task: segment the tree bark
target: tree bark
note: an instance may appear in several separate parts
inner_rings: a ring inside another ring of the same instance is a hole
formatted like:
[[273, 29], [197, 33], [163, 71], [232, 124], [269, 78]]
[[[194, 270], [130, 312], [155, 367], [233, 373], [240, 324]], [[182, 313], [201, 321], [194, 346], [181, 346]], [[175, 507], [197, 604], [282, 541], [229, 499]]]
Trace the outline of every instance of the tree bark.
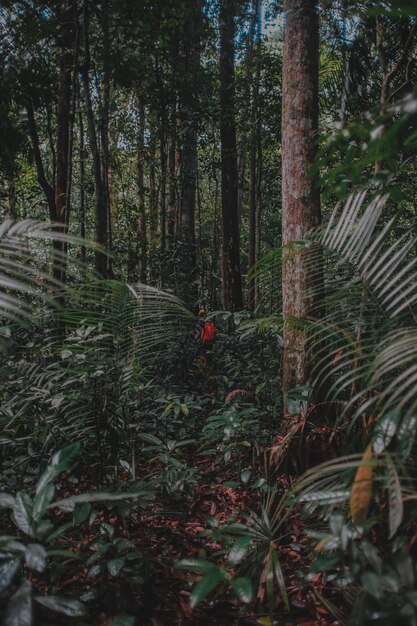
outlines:
[[305, 318], [312, 315], [320, 304], [321, 294], [317, 283], [320, 279], [320, 268], [312, 260], [311, 254], [307, 250], [297, 249], [295, 242], [304, 238], [309, 231], [320, 225], [320, 200], [317, 178], [311, 175], [311, 169], [315, 159], [318, 128], [318, 80], [319, 30], [316, 0], [284, 0], [285, 22], [283, 61], [282, 132], [282, 223], [283, 269], [282, 286], [284, 325], [283, 384], [284, 398], [289, 390], [297, 385], [305, 384], [309, 379], [311, 364], [308, 354], [306, 335], [295, 323], [295, 318]]
[[[260, 38], [260, 15], [262, 3], [261, 0], [253, 0], [252, 9], [251, 34], [250, 53], [251, 57], [248, 61], [248, 65], [250, 72], [254, 72], [255, 77], [250, 87], [250, 131], [249, 144], [250, 148], [249, 161], [249, 238], [248, 261], [248, 269], [252, 268], [257, 259], [257, 245], [258, 235], [257, 228], [259, 224], [258, 213], [258, 184], [257, 175], [259, 122], [258, 117], [259, 84], [260, 74], [260, 67], [259, 60], [253, 56], [258, 49], [255, 50], [255, 31], [257, 48], [259, 48]], [[256, 306], [256, 280], [252, 278], [248, 281], [247, 288], [248, 308], [253, 311]]]
[[238, 179], [234, 95], [234, 39], [235, 27], [234, 23], [235, 7], [235, 0], [221, 0], [220, 7], [220, 125], [221, 151], [222, 226], [222, 301], [224, 309], [235, 311], [242, 310], [243, 304], [240, 258], [240, 237], [238, 203]]
[[100, 276], [105, 278], [107, 275], [107, 257], [105, 250], [107, 247], [107, 209], [106, 196], [102, 177], [101, 164], [101, 159], [99, 147], [91, 93], [89, 73], [91, 62], [89, 39], [89, 13], [88, 0], [84, 0], [84, 7], [83, 11], [84, 21], [84, 48], [85, 54], [84, 65], [82, 75], [84, 92], [86, 105], [88, 136], [93, 161], [93, 165], [95, 186], [95, 234], [96, 242], [101, 246], [95, 252], [95, 269]]
[[138, 196], [138, 250], [139, 279], [142, 283], [146, 283], [147, 279], [147, 231], [146, 224], [145, 201], [144, 170], [144, 134], [145, 130], [144, 107], [142, 100], [139, 98], [138, 105], [139, 126], [138, 131], [137, 160], [137, 174]]

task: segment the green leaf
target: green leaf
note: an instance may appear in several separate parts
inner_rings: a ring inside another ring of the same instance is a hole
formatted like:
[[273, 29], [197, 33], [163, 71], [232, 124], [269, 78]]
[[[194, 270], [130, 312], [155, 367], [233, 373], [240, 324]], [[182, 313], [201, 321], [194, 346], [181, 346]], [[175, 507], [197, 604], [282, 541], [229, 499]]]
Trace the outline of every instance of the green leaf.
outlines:
[[404, 588], [412, 589], [414, 585], [414, 579], [413, 562], [410, 556], [402, 551], [395, 554], [394, 564], [400, 578], [401, 584]]
[[8, 494], [4, 492], [0, 493], [0, 507], [8, 508], [13, 509], [15, 504], [15, 498]]
[[164, 444], [163, 443], [160, 439], [153, 435], [148, 433], [138, 433], [138, 437], [143, 441], [146, 443], [152, 444], [157, 446], [161, 446]]
[[236, 542], [232, 547], [229, 553], [228, 558], [229, 562], [233, 565], [235, 565], [242, 561], [246, 554], [250, 546], [251, 542], [251, 538], [246, 536], [237, 538]]
[[390, 412], [382, 417], [375, 425], [373, 436], [373, 449], [375, 454], [378, 455], [382, 453], [387, 447], [391, 441], [397, 430], [399, 421], [399, 414], [395, 412]]
[[289, 601], [287, 592], [286, 585], [282, 569], [278, 554], [277, 553], [274, 547], [271, 552], [272, 565], [273, 569], [280, 591], [283, 600], [287, 610], [289, 611]]
[[136, 491], [112, 493], [100, 492], [94, 492], [82, 494], [78, 494], [52, 503], [48, 508], [60, 508], [61, 510], [73, 512], [76, 504], [88, 502], [104, 502], [102, 501], [110, 502], [127, 500], [131, 498], [137, 498], [141, 496], [148, 499], [151, 495], [149, 491], [141, 490]]
[[121, 614], [121, 615], [116, 616], [114, 620], [111, 622], [110, 626], [133, 626], [135, 619], [133, 616], [130, 616], [125, 614]]
[[59, 474], [70, 469], [78, 458], [80, 449], [80, 443], [73, 443], [58, 451], [52, 458], [50, 463], [38, 482], [36, 490], [36, 494], [39, 494], [47, 484], [54, 480]]
[[239, 577], [231, 580], [231, 585], [235, 593], [240, 601], [247, 604], [247, 603], [251, 602], [253, 595], [253, 591], [252, 584], [250, 579], [246, 577]]
[[122, 558], [116, 558], [118, 559], [113, 559], [107, 562], [107, 568], [110, 574], [110, 575], [114, 577], [118, 575], [123, 568], [126, 562], [126, 559]]
[[78, 560], [82, 560], [79, 554], [76, 553], [70, 550], [64, 550], [56, 549], [54, 550], [49, 550], [47, 551], [47, 555], [48, 557], [53, 556], [57, 556], [61, 557], [74, 559]]
[[53, 542], [54, 540], [60, 536], [65, 532], [70, 529], [74, 527], [72, 522], [67, 522], [54, 530], [49, 534], [48, 535], [46, 540], [48, 544], [49, 543]]
[[35, 496], [33, 507], [33, 517], [35, 521], [38, 521], [45, 511], [52, 500], [55, 492], [55, 488], [53, 484], [49, 483]]
[[82, 617], [85, 613], [85, 606], [79, 601], [74, 599], [70, 599], [58, 596], [35, 596], [35, 600], [40, 604], [53, 611], [72, 617]]
[[396, 468], [389, 454], [385, 455], [388, 477], [388, 488], [389, 510], [389, 528], [390, 532], [389, 537], [392, 538], [401, 524], [403, 517], [403, 502], [400, 482]]
[[89, 518], [92, 508], [89, 502], [80, 503], [75, 505], [73, 518], [74, 520], [74, 524], [77, 525], [81, 524]]
[[9, 601], [6, 608], [6, 613], [3, 626], [32, 626], [32, 584], [26, 580], [19, 588]]
[[31, 524], [32, 518], [32, 514], [33, 504], [31, 499], [29, 495], [25, 492], [18, 492], [16, 497], [14, 506], [13, 511], [13, 518], [16, 524], [20, 530], [24, 533], [29, 535], [33, 535], [33, 529]]
[[225, 578], [225, 574], [219, 567], [214, 567], [213, 570], [206, 574], [197, 584], [194, 588], [190, 596], [190, 604], [191, 608], [193, 608], [210, 594]]
[[41, 573], [45, 570], [47, 554], [45, 548], [40, 544], [28, 544], [25, 555], [25, 562], [27, 566], [30, 569], [39, 573]]
[[364, 572], [361, 578], [362, 585], [367, 592], [376, 599], [379, 600], [381, 596], [380, 577], [373, 573], [368, 571], [369, 572]]
[[204, 574], [216, 570], [217, 568], [214, 564], [208, 561], [201, 559], [190, 558], [186, 559], [183, 559], [174, 565], [176, 569], [182, 569], [195, 572]]
[[247, 484], [250, 478], [252, 472], [250, 471], [252, 470], [245, 470], [241, 472], [241, 479], [244, 484]]
[[4, 591], [9, 585], [12, 581], [19, 566], [20, 562], [20, 558], [13, 558], [15, 559], [6, 560], [2, 561], [0, 565], [0, 592]]

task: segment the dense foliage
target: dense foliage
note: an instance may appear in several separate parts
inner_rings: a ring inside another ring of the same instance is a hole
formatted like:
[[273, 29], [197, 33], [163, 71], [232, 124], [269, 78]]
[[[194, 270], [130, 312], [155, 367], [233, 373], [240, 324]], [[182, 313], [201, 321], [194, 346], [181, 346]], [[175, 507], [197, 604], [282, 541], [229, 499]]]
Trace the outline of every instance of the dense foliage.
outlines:
[[[37, 2], [4, 0], [0, 7], [0, 206], [3, 220], [0, 229], [0, 617], [6, 626], [54, 625], [275, 624], [417, 625], [416, 518], [417, 349], [416, 301], [417, 12], [412, 1], [362, 2], [347, 0], [320, 3], [319, 125], [316, 157], [308, 176], [319, 181], [323, 225], [283, 245], [281, 111], [284, 94], [286, 15], [280, 2], [205, 0], [127, 2], [123, 0]], [[302, 316], [283, 314], [283, 283], [288, 261], [299, 257], [311, 279], [301, 297], [320, 303]], [[290, 389], [282, 388], [287, 330], [303, 340], [308, 376]], [[205, 343], [201, 329], [210, 320], [217, 334]]]

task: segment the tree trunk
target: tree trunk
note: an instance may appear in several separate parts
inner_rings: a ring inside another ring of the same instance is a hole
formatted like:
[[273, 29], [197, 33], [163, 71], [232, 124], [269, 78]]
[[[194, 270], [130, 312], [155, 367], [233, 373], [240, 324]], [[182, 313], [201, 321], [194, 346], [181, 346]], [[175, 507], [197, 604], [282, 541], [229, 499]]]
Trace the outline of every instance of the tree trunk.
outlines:
[[284, 398], [290, 389], [297, 385], [305, 384], [309, 379], [311, 364], [308, 356], [305, 333], [294, 323], [294, 318], [304, 318], [312, 315], [320, 301], [321, 295], [316, 283], [321, 270], [312, 262], [311, 253], [297, 249], [293, 244], [304, 237], [310, 230], [320, 225], [320, 198], [316, 177], [311, 177], [311, 168], [315, 160], [318, 125], [318, 79], [319, 33], [316, 0], [284, 0], [285, 24], [283, 59], [282, 134], [282, 220], [283, 274], [282, 282], [284, 327], [283, 384]]
[[[84, 126], [82, 112], [80, 109], [79, 114], [79, 152], [80, 174], [80, 186], [79, 209], [80, 231], [80, 237], [84, 240], [86, 235], [85, 222], [85, 169]], [[86, 248], [83, 243], [81, 246], [81, 256], [84, 263], [86, 259]]]
[[[250, 69], [250, 73], [254, 72], [255, 77], [251, 84], [250, 91], [250, 133], [249, 144], [250, 148], [249, 161], [249, 238], [248, 261], [248, 269], [252, 268], [257, 259], [257, 245], [258, 235], [257, 231], [258, 221], [258, 185], [257, 176], [258, 142], [259, 127], [258, 116], [258, 102], [259, 94], [260, 66], [259, 59], [255, 59], [254, 54], [259, 51], [255, 48], [255, 31], [256, 33], [256, 42], [259, 48], [260, 38], [260, 16], [262, 3], [261, 0], [253, 0], [252, 14], [250, 52], [251, 57], [248, 60], [248, 66]], [[248, 308], [254, 311], [256, 304], [256, 280], [252, 277], [248, 282], [247, 286]]]
[[222, 302], [225, 309], [233, 311], [237, 311], [243, 308], [240, 259], [240, 240], [238, 206], [238, 180], [236, 138], [234, 98], [234, 39], [235, 27], [234, 23], [235, 5], [234, 0], [221, 0], [220, 9], [220, 127], [221, 149], [222, 227]]
[[89, 74], [91, 62], [89, 40], [89, 11], [88, 0], [84, 0], [84, 46], [85, 54], [84, 65], [82, 74], [87, 116], [89, 142], [92, 155], [93, 163], [95, 187], [95, 234], [96, 242], [101, 246], [95, 252], [95, 268], [98, 274], [102, 277], [107, 277], [107, 256], [105, 252], [107, 245], [107, 207], [105, 190], [102, 178], [101, 161], [92, 101]]
[[138, 196], [138, 245], [139, 249], [138, 251], [139, 279], [142, 283], [146, 283], [147, 279], [147, 233], [146, 224], [145, 201], [144, 170], [144, 134], [145, 130], [144, 107], [142, 100], [138, 100], [138, 107], [139, 123], [138, 134], [137, 157], [137, 174]]

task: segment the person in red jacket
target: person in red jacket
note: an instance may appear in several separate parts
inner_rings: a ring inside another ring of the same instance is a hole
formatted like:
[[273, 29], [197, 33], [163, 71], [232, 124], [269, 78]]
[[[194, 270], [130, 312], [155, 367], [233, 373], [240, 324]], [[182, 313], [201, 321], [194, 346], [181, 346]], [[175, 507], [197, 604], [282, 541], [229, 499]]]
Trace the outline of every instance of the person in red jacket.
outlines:
[[213, 354], [210, 348], [211, 348], [216, 338], [217, 332], [213, 322], [205, 320], [207, 312], [205, 308], [201, 307], [199, 310], [197, 324], [196, 339], [198, 347], [198, 354], [197, 358], [198, 370], [201, 375], [205, 377], [211, 377], [211, 363]]

